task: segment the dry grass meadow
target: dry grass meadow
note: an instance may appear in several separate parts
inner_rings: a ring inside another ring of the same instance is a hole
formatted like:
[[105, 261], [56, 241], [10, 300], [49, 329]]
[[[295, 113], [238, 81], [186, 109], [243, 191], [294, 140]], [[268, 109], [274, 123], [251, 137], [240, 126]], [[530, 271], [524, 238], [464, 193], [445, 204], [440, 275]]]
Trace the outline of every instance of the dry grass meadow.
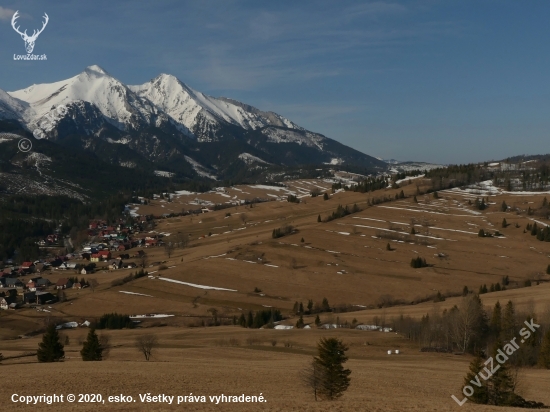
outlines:
[[[96, 289], [67, 290], [68, 301], [52, 305], [49, 313], [28, 309], [0, 312], [0, 353], [9, 357], [35, 351], [41, 336], [30, 333], [42, 328], [48, 317], [81, 322], [112, 312], [131, 314], [169, 314], [175, 316], [144, 321], [139, 329], [108, 332], [112, 347], [105, 361], [94, 363], [82, 362], [78, 352], [87, 332], [85, 328], [61, 331], [69, 339], [64, 363], [38, 364], [35, 357], [7, 359], [0, 366], [4, 378], [0, 388], [0, 410], [32, 410], [37, 407], [10, 403], [11, 393], [30, 395], [57, 393], [101, 393], [104, 397], [121, 393], [138, 399], [133, 404], [76, 404], [40, 405], [41, 410], [93, 410], [378, 411], [502, 411], [508, 409], [467, 404], [460, 408], [450, 397], [458, 394], [470, 360], [468, 356], [419, 352], [419, 348], [398, 334], [349, 330], [248, 330], [237, 326], [199, 327], [202, 320], [211, 318], [211, 309], [216, 309], [219, 317], [229, 317], [273, 306], [289, 316], [295, 301], [320, 303], [325, 296], [331, 305], [356, 305], [353, 312], [320, 315], [323, 322], [341, 321], [371, 323], [374, 316], [389, 318], [403, 314], [417, 317], [458, 304], [459, 297], [440, 302], [377, 308], [378, 303], [390, 300], [417, 301], [437, 293], [459, 293], [465, 285], [476, 292], [481, 284], [492, 285], [507, 275], [513, 285], [509, 290], [481, 295], [485, 305], [513, 300], [519, 310], [533, 309], [543, 315], [550, 307], [550, 283], [545, 271], [550, 261], [550, 244], [538, 241], [523, 229], [534, 218], [524, 213], [500, 212], [501, 201], [524, 210], [543, 201], [541, 195], [491, 195], [489, 209], [479, 212], [467, 203], [476, 197], [459, 191], [441, 191], [438, 200], [427, 194], [413, 201], [416, 185], [404, 186], [407, 198], [367, 207], [368, 199], [394, 195], [401, 190], [390, 189], [367, 194], [344, 192], [333, 194], [330, 199], [304, 197], [300, 204], [277, 201], [237, 207], [196, 216], [161, 219], [154, 230], [175, 236], [179, 232], [190, 238], [189, 247], [175, 250], [169, 258], [163, 248], [146, 249], [149, 263], [163, 262], [148, 269], [154, 278], [144, 277], [120, 286], [112, 286], [111, 282], [126, 275], [130, 270], [101, 271], [93, 275], [100, 284]], [[334, 402], [315, 402], [312, 393], [300, 383], [299, 372], [310, 361], [319, 338], [339, 336], [350, 346], [348, 367], [352, 370], [352, 385], [342, 398]], [[139, 403], [139, 392], [157, 394], [176, 395], [264, 394], [267, 404], [189, 404], [177, 406]], [[527, 398], [550, 404], [550, 372], [538, 369], [524, 369], [520, 393]], [[170, 203], [159, 201], [140, 207], [139, 212], [160, 214], [187, 208], [196, 195], [182, 195]], [[132, 345], [136, 335], [153, 332], [161, 343], [148, 363]], [[324, 224], [317, 222], [317, 216], [326, 217], [340, 205], [356, 204], [365, 210]], [[246, 191], [249, 196], [282, 196], [280, 191], [242, 186], [223, 193], [231, 198]], [[272, 230], [287, 224], [295, 226], [298, 233], [272, 240]], [[416, 256], [424, 257], [432, 266], [413, 270], [408, 263]], [[414, 225], [417, 235], [401, 240], [380, 238], [385, 234], [406, 236]], [[479, 229], [502, 232], [502, 237], [478, 238]], [[329, 184], [302, 180], [293, 185], [306, 189]], [[220, 290], [204, 289], [162, 279], [228, 289]], [[199, 198], [219, 202], [220, 194], [207, 194]], [[513, 288], [529, 279], [534, 283], [531, 287]], [[387, 356], [387, 349], [400, 349], [402, 354]], [[48, 274], [53, 281], [70, 274]], [[282, 323], [295, 324], [296, 316]], [[305, 323], [313, 323], [313, 317], [304, 317]], [[500, 227], [504, 217], [509, 227]]]

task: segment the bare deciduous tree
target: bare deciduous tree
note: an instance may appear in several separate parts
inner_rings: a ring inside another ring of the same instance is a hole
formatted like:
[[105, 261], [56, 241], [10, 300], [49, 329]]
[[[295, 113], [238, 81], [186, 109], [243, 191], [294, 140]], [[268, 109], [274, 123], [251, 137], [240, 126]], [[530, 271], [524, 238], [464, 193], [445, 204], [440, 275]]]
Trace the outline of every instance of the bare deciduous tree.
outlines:
[[477, 295], [469, 295], [463, 298], [459, 306], [458, 310], [454, 310], [451, 329], [451, 332], [453, 339], [462, 351], [466, 352], [471, 341], [477, 334], [481, 325], [481, 320], [483, 308]]
[[144, 354], [146, 360], [149, 361], [150, 357], [151, 357], [152, 351], [158, 344], [158, 340], [156, 336], [152, 335], [143, 335], [136, 338], [135, 343], [136, 348], [142, 353]]
[[99, 340], [102, 350], [103, 348], [102, 354], [102, 358], [105, 359], [108, 355], [110, 351], [111, 347], [110, 342], [110, 337], [107, 335], [103, 334], [99, 336]]
[[169, 259], [170, 259], [171, 256], [173, 252], [174, 248], [174, 247], [171, 241], [165, 245], [165, 251]]
[[93, 278], [88, 281], [89, 285], [92, 290], [92, 292], [95, 292], [95, 287], [96, 289], [99, 285], [99, 282], [94, 278]]
[[140, 258], [140, 265], [143, 269], [144, 268], [148, 265], [148, 258], [146, 254], [142, 254]]

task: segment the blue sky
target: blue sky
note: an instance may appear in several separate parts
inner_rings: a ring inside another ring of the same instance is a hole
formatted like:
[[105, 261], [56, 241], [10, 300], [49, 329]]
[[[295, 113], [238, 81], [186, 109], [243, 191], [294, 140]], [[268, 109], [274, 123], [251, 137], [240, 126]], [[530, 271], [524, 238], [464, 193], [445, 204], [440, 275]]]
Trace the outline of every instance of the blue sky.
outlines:
[[[275, 111], [308, 128], [369, 154], [380, 157], [446, 163], [462, 163], [502, 158], [523, 153], [550, 153], [550, 86], [548, 81], [550, 62], [550, 3], [546, 1], [465, 0], [356, 1], [186, 1], [176, 0], [138, 1], [24, 0], [0, 3], [0, 89], [12, 91], [37, 83], [51, 82], [74, 76], [89, 65], [98, 64], [126, 84], [141, 84], [161, 73], [171, 73], [192, 87], [210, 95], [231, 97], [262, 109]], [[23, 41], [11, 28], [10, 20], [15, 10], [19, 10], [21, 29], [41, 28], [41, 17], [45, 11], [51, 20], [37, 41], [34, 53], [48, 55], [45, 62], [14, 62], [12, 54], [25, 54]]]

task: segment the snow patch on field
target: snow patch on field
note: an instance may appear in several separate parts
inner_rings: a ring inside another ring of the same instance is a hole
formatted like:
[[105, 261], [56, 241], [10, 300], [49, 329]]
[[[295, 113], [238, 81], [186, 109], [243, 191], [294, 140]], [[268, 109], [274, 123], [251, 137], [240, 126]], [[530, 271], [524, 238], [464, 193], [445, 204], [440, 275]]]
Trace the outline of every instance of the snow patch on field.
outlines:
[[152, 297], [154, 296], [150, 295], [138, 293], [127, 291], [119, 291], [119, 293], [121, 293], [133, 295], [148, 297]]
[[163, 277], [159, 277], [158, 280], [161, 280], [170, 282], [184, 285], [201, 289], [212, 290], [237, 292], [237, 290], [216, 287], [203, 285], [196, 284], [180, 281], [168, 278]]
[[407, 177], [403, 179], [400, 179], [395, 182], [397, 185], [401, 184], [403, 182], [410, 181], [408, 180], [413, 180], [417, 179], [422, 178], [426, 175], [422, 174], [417, 176], [411, 177]]

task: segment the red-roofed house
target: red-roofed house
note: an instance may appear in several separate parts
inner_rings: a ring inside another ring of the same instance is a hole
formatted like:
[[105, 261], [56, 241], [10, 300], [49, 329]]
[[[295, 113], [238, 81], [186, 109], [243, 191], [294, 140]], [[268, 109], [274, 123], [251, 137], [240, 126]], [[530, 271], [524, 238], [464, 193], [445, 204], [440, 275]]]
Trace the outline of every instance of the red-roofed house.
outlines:
[[102, 250], [97, 253], [100, 257], [102, 259], [106, 260], [111, 259], [111, 252], [107, 250]]
[[21, 266], [21, 270], [22, 269], [27, 273], [33, 273], [35, 270], [35, 266], [33, 262], [23, 262]]
[[56, 283], [56, 289], [60, 289], [71, 288], [72, 286], [72, 282], [69, 280], [65, 278], [60, 278]]

